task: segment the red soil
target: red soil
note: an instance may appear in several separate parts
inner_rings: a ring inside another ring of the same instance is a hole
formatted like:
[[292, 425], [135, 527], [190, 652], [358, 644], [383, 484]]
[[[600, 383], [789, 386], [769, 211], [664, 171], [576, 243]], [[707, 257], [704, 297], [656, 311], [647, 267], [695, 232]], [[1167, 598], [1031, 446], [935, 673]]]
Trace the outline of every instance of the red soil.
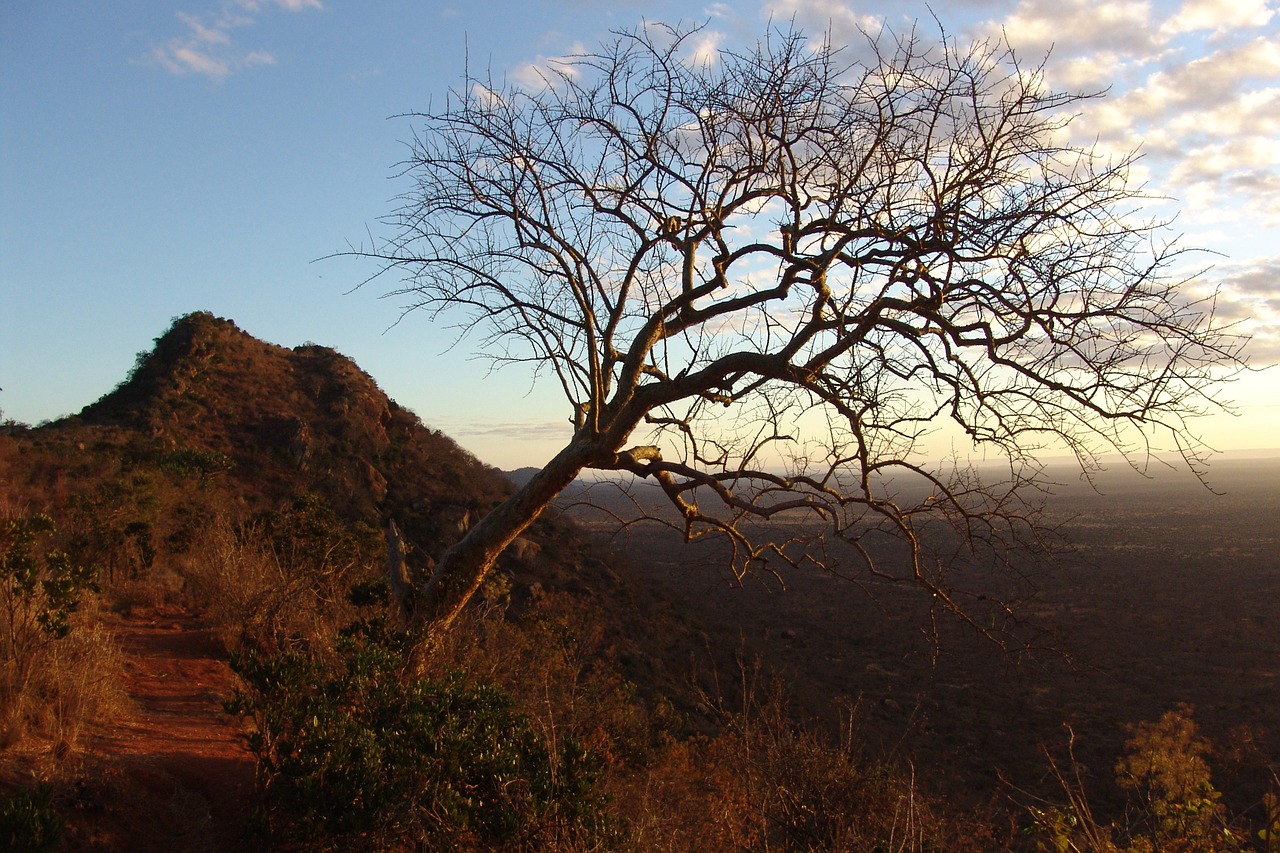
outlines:
[[108, 622], [125, 655], [126, 685], [133, 704], [126, 715], [88, 743], [91, 767], [67, 822], [67, 849], [150, 851], [250, 851], [262, 847], [248, 835], [255, 766], [237, 723], [222, 711], [222, 701], [232, 694], [235, 682], [224, 652], [208, 628], [187, 612], [169, 609], [145, 618], [118, 618]]

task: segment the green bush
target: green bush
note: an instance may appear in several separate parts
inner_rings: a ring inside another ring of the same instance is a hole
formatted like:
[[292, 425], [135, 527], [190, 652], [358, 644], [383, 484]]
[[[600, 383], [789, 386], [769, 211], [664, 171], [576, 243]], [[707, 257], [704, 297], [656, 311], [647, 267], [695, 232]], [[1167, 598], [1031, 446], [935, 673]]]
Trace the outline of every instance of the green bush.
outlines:
[[246, 685], [227, 706], [232, 713], [252, 719], [257, 726], [248, 743], [258, 761], [266, 827], [275, 838], [324, 844], [343, 842], [372, 849], [391, 840], [414, 848], [443, 849], [478, 846], [487, 849], [555, 848], [590, 839], [600, 841], [608, 834], [596, 781], [599, 764], [571, 738], [560, 742], [554, 754], [506, 694], [493, 687], [469, 684], [461, 678], [421, 679], [409, 674], [410, 642], [406, 635], [376, 620], [357, 623], [343, 633], [336, 667], [297, 651], [269, 657], [250, 652], [236, 656], [233, 664]]
[[66, 552], [48, 546], [47, 540], [55, 531], [55, 524], [48, 515], [38, 514], [0, 519], [0, 745], [10, 744], [21, 738], [28, 713], [52, 701], [46, 683], [55, 672], [50, 672], [52, 646], [67, 637], [71, 630], [71, 620], [85, 593], [99, 591], [95, 569], [74, 562]]
[[47, 785], [40, 785], [32, 789], [20, 790], [8, 796], [0, 797], [0, 848], [17, 853], [32, 853], [54, 850], [61, 840], [65, 822], [52, 806], [52, 789]]
[[1238, 849], [1234, 835], [1224, 830], [1221, 796], [1212, 784], [1206, 757], [1211, 750], [1209, 742], [1201, 736], [1187, 705], [1161, 715], [1159, 720], [1140, 723], [1132, 728], [1125, 754], [1115, 767], [1118, 786], [1130, 793], [1131, 803], [1136, 809], [1132, 830], [1135, 836], [1134, 850], [1189, 851], [1209, 851]]
[[[1189, 706], [1181, 705], [1156, 719], [1131, 726], [1124, 754], [1115, 767], [1117, 786], [1127, 794], [1128, 804], [1122, 819], [1108, 822], [1095, 818], [1072, 747], [1068, 746], [1068, 762], [1064, 768], [1049, 756], [1051, 773], [1068, 799], [1064, 804], [1037, 799], [1037, 804], [1027, 806], [1031, 824], [1026, 828], [1033, 849], [1046, 853], [1220, 853], [1258, 849], [1270, 852], [1274, 847], [1275, 801], [1269, 795], [1262, 800], [1262, 825], [1250, 828], [1251, 818], [1229, 816], [1211, 779], [1207, 758], [1213, 750], [1210, 742], [1201, 736]], [[1264, 843], [1262, 848], [1252, 846], [1251, 833]]]
[[48, 515], [36, 515], [6, 519], [0, 532], [0, 582], [3, 586], [3, 599], [12, 618], [39, 628], [43, 635], [55, 639], [65, 637], [70, 628], [69, 617], [76, 610], [83, 591], [98, 591], [96, 572], [92, 568], [75, 564], [66, 553], [55, 549], [38, 552], [38, 540], [55, 532], [55, 524]]
[[203, 481], [231, 470], [235, 467], [234, 460], [219, 451], [195, 448], [180, 448], [159, 454], [157, 464], [163, 470], [177, 476], [195, 478]]

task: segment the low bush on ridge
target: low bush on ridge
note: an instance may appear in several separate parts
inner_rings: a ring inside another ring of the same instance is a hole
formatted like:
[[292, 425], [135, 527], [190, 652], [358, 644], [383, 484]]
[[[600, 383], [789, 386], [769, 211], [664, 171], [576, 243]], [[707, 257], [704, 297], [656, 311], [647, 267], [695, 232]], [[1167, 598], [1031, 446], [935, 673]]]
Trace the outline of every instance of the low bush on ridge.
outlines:
[[57, 753], [64, 754], [73, 747], [86, 720], [108, 717], [120, 700], [118, 649], [105, 630], [77, 612], [85, 598], [100, 591], [96, 571], [53, 545], [56, 523], [46, 514], [8, 514], [0, 518], [0, 747], [14, 746], [29, 734], [51, 740]]
[[385, 845], [415, 849], [532, 849], [593, 847], [611, 831], [596, 784], [600, 763], [572, 737], [561, 738], [553, 751], [505, 693], [493, 686], [471, 684], [459, 676], [431, 680], [414, 675], [408, 637], [377, 619], [358, 622], [343, 631], [332, 665], [299, 650], [268, 657], [252, 652], [236, 655], [233, 664], [246, 685], [227, 706], [231, 712], [251, 719], [256, 727], [248, 742], [258, 761], [266, 827], [271, 837], [321, 844], [360, 842], [365, 850]]

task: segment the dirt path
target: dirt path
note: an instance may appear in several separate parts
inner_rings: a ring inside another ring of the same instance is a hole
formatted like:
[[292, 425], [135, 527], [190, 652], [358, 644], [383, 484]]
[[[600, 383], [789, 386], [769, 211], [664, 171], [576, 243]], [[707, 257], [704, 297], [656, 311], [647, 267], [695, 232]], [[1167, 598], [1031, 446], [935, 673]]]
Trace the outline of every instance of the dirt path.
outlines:
[[135, 705], [130, 715], [94, 741], [90, 749], [103, 757], [103, 764], [82, 820], [69, 822], [70, 849], [149, 851], [254, 851], [259, 846], [245, 840], [253, 794], [254, 766], [235, 721], [222, 712], [222, 702], [234, 690], [234, 680], [223, 651], [208, 629], [187, 612], [172, 611], [147, 618], [118, 618], [108, 622], [124, 653], [128, 691]]

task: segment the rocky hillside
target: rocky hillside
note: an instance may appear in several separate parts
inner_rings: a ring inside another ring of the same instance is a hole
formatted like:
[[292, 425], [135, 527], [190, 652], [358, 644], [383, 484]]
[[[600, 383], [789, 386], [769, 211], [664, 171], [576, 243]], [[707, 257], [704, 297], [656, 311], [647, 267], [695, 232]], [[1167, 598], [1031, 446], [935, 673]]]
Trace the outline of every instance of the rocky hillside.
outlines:
[[78, 419], [83, 428], [116, 428], [128, 433], [132, 442], [150, 443], [159, 454], [187, 460], [207, 474], [225, 475], [249, 501], [280, 502], [304, 488], [326, 496], [343, 515], [373, 522], [392, 518], [424, 547], [434, 551], [471, 515], [483, 511], [510, 492], [510, 486], [498, 470], [485, 466], [441, 433], [425, 427], [413, 413], [397, 405], [354, 362], [330, 348], [309, 344], [289, 349], [258, 341], [227, 320], [196, 312], [176, 320], [151, 351], [141, 355], [131, 376], [113, 391], [83, 410]]
[[[90, 556], [108, 571], [137, 571], [141, 564], [163, 566], [213, 514], [243, 517], [284, 510], [303, 495], [317, 498], [347, 523], [359, 523], [372, 533], [393, 518], [410, 544], [410, 568], [421, 571], [457, 538], [470, 522], [512, 492], [512, 483], [502, 472], [483, 463], [391, 399], [352, 360], [329, 348], [309, 343], [290, 349], [257, 340], [230, 321], [199, 311], [176, 319], [118, 387], [74, 416], [33, 429], [12, 429], [0, 439], [0, 461], [13, 501], [54, 514], [92, 546]], [[505, 562], [517, 600], [534, 590], [563, 589], [600, 603], [623, 594], [620, 577], [570, 523], [549, 513], [530, 532], [539, 556]], [[632, 604], [618, 605], [622, 614], [635, 612]]]

